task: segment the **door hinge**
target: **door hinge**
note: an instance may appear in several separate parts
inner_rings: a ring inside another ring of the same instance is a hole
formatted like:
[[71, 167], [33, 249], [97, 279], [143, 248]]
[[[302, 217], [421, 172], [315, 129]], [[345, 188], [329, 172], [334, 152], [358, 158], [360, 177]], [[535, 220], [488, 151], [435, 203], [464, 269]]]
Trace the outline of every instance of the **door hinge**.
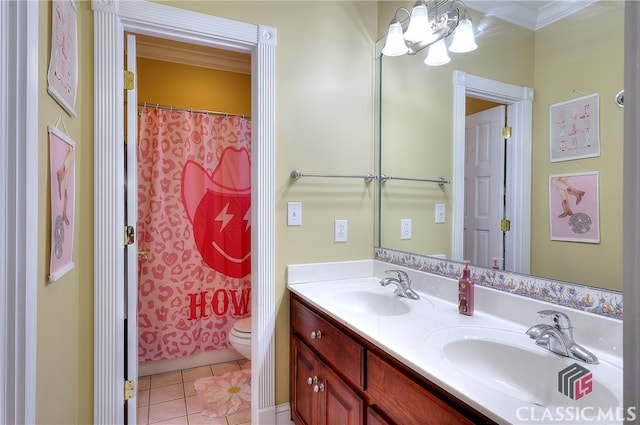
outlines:
[[133, 380], [128, 380], [124, 381], [124, 400], [126, 401], [134, 397], [135, 395], [135, 384]]
[[126, 245], [132, 245], [135, 241], [135, 231], [133, 226], [125, 226], [124, 243]]
[[505, 139], [510, 139], [511, 137], [512, 132], [512, 128], [510, 127], [503, 127], [502, 132], [502, 138]]
[[126, 90], [130, 90], [134, 89], [134, 82], [135, 80], [134, 73], [130, 71], [126, 70], [124, 70], [124, 89]]
[[510, 220], [504, 219], [502, 219], [500, 225], [501, 223], [501, 230], [502, 232], [506, 232], [510, 231]]

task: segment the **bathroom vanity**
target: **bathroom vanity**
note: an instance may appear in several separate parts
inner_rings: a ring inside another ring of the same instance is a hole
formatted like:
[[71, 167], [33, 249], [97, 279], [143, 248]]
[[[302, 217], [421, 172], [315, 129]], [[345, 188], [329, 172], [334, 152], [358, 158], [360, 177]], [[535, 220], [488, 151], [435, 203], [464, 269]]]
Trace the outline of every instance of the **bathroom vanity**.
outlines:
[[[622, 403], [621, 321], [570, 309], [482, 287], [476, 288], [476, 312], [470, 317], [457, 314], [457, 284], [455, 280], [374, 260], [288, 266], [288, 287], [290, 291], [290, 394], [292, 418], [297, 425], [360, 424], [491, 424], [524, 423], [573, 409], [580, 414], [589, 415], [588, 422], [599, 423], [595, 416], [599, 410], [609, 412], [607, 423], [622, 423], [618, 418]], [[546, 320], [537, 313], [550, 308], [561, 310], [571, 318], [577, 340], [598, 355], [599, 364], [589, 364], [553, 353], [537, 345], [525, 332], [529, 327]], [[577, 362], [589, 372], [593, 390], [577, 401], [558, 391], [558, 374]], [[412, 300], [394, 295], [394, 288], [380, 286], [386, 270], [399, 268], [408, 273], [419, 299]]]

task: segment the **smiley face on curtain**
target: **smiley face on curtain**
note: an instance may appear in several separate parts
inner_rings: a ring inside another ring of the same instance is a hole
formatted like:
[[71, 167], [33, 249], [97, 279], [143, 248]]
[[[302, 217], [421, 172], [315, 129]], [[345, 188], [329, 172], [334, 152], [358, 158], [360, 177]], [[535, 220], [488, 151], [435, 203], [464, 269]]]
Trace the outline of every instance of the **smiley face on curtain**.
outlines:
[[250, 156], [246, 149], [225, 148], [222, 152], [216, 169], [209, 175], [201, 165], [191, 159], [186, 162], [182, 174], [182, 201], [188, 217], [193, 226], [193, 234], [197, 248], [206, 264], [215, 270], [229, 277], [241, 278], [251, 274], [251, 225]]

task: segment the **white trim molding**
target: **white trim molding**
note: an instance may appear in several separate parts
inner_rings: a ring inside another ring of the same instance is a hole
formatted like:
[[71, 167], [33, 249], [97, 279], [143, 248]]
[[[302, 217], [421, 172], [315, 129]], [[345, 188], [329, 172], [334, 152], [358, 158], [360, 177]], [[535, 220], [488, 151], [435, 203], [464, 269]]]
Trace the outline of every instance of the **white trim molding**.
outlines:
[[[640, 326], [640, 248], [640, 182], [640, 112], [640, 41], [640, 2], [627, 1], [625, 5], [625, 58], [624, 81], [625, 98], [624, 109], [623, 204], [623, 273], [624, 307], [623, 334], [623, 377], [623, 396], [625, 409], [634, 408], [637, 416], [639, 412], [640, 394], [640, 336], [638, 330]], [[639, 424], [640, 420], [638, 416], [633, 420], [626, 420], [627, 424]]]
[[469, 96], [507, 104], [508, 125], [513, 128], [512, 142], [507, 153], [507, 160], [510, 165], [507, 169], [506, 217], [512, 222], [512, 230], [506, 234], [505, 250], [511, 254], [509, 261], [509, 270], [517, 273], [530, 274], [531, 194], [531, 161], [533, 89], [500, 82], [468, 74], [461, 71], [454, 71], [454, 136], [453, 219], [453, 240], [452, 259], [461, 260], [463, 256], [464, 224], [464, 175], [465, 153], [465, 122], [466, 118], [465, 97]]
[[124, 265], [123, 244], [124, 212], [124, 168], [123, 73], [124, 31], [216, 48], [251, 53], [252, 60], [252, 307], [252, 424], [275, 424], [275, 364], [274, 341], [275, 319], [274, 225], [275, 199], [274, 192], [275, 134], [274, 103], [276, 29], [248, 24], [140, 0], [93, 0], [94, 22], [94, 85], [95, 205], [94, 334], [94, 424], [122, 423], [124, 416], [123, 389], [124, 363]]
[[38, 268], [38, 175], [38, 2], [2, 2], [0, 4], [0, 118], [0, 175], [3, 183], [0, 187], [0, 255], [0, 278], [4, 284], [0, 292], [0, 386], [0, 423], [35, 423], [36, 417], [37, 272]]

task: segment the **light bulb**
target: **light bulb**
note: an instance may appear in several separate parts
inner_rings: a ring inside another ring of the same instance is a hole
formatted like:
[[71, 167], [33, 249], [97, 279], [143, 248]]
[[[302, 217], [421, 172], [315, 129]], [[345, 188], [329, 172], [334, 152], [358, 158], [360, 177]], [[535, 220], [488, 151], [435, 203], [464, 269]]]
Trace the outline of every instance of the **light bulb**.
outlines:
[[473, 30], [472, 22], [469, 16], [464, 14], [456, 29], [454, 35], [451, 45], [449, 47], [449, 51], [456, 53], [464, 53], [472, 51], [478, 47], [475, 41]]
[[433, 44], [429, 47], [429, 51], [427, 57], [424, 62], [426, 65], [433, 66], [438, 66], [446, 64], [450, 61], [447, 51], [446, 45], [444, 39], [440, 39], [440, 40]]
[[390, 24], [384, 48], [382, 50], [382, 54], [386, 56], [400, 56], [408, 52], [408, 48], [406, 45], [404, 40], [402, 27], [399, 21], [394, 18]]
[[415, 4], [412, 10], [409, 25], [404, 35], [405, 39], [412, 42], [417, 42], [427, 40], [431, 35], [431, 29], [429, 23], [427, 6], [423, 0], [418, 0]]

